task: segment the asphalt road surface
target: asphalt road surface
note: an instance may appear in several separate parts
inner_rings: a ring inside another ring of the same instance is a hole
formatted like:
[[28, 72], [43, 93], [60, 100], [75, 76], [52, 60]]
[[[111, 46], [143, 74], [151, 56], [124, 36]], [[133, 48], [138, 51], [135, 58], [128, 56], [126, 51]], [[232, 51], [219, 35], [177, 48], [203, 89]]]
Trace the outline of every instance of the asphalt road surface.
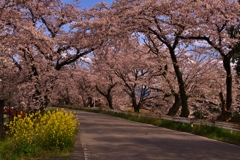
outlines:
[[240, 146], [233, 145], [190, 134], [153, 126], [151, 125], [138, 123], [115, 117], [99, 114], [80, 111], [75, 111], [79, 115], [80, 125], [80, 130], [74, 151], [71, 156], [70, 160], [144, 160], [240, 160]]

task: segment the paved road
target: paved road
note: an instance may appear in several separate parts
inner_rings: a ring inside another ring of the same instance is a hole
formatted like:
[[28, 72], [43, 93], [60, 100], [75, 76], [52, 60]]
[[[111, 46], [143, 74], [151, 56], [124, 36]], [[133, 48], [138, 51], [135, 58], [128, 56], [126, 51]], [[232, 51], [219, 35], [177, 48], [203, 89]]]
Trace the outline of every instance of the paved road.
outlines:
[[79, 116], [80, 122], [81, 122], [80, 129], [74, 151], [71, 156], [70, 160], [144, 160], [236, 160], [240, 160], [240, 146], [237, 146], [220, 142], [199, 136], [157, 127], [145, 124], [143, 124], [105, 115], [80, 111], [76, 111]]

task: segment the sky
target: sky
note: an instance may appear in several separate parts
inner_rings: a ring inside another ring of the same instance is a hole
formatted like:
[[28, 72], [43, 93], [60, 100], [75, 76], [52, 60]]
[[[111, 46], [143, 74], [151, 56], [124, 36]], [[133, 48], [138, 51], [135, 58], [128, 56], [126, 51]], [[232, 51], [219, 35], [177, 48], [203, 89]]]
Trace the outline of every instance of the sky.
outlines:
[[109, 5], [111, 5], [111, 3], [115, 0], [80, 0], [82, 6], [85, 7], [89, 8], [100, 2], [105, 2]]
[[[105, 2], [109, 5], [111, 5], [111, 3], [115, 0], [80, 0], [80, 1], [82, 8], [91, 8], [92, 7], [99, 2]], [[66, 3], [70, 2], [70, 0], [62, 0], [62, 2]]]

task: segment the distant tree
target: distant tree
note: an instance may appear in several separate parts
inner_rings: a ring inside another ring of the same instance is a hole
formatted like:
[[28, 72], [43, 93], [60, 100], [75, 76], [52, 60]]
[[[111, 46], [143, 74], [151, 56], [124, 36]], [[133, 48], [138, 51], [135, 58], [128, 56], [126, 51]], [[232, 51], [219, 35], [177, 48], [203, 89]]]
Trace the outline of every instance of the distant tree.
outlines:
[[53, 88], [53, 92], [51, 95], [51, 103], [55, 104], [66, 105], [80, 105], [81, 101], [80, 100], [81, 98], [78, 92], [76, 81], [78, 80], [74, 79], [75, 74], [81, 74], [81, 72], [77, 73], [75, 69], [68, 66], [66, 66], [61, 69], [61, 70], [57, 72], [57, 78], [54, 83]]
[[82, 102], [83, 107], [93, 107], [92, 104], [94, 103], [93, 101], [95, 89], [95, 85], [90, 71], [88, 69], [80, 67], [78, 67], [73, 73], [73, 78], [77, 91], [78, 95], [80, 95]]
[[[144, 105], [150, 99], [154, 98], [153, 91], [149, 88], [149, 84], [148, 77], [150, 69], [148, 65], [147, 56], [145, 53], [146, 50], [139, 44], [137, 39], [132, 34], [132, 37], [128, 37], [126, 33], [126, 38], [112, 40], [113, 43], [111, 43], [99, 51], [101, 54], [96, 53], [97, 60], [101, 62], [101, 66], [96, 66], [101, 68], [100, 70], [104, 71], [105, 74], [99, 77], [105, 76], [106, 72], [109, 78], [110, 75], [114, 79], [114, 83], [111, 82], [111, 80], [107, 82], [108, 87], [104, 89], [111, 88], [111, 84], [115, 86], [118, 82], [118, 84], [128, 96], [131, 102], [131, 104], [135, 112], [139, 112], [139, 111]], [[121, 88], [116, 86], [119, 90]]]
[[[101, 52], [101, 54], [97, 54], [93, 61], [93, 64], [91, 65], [92, 73], [94, 76], [94, 78], [96, 89], [106, 100], [110, 109], [114, 109], [113, 102], [114, 90], [117, 84], [116, 75], [113, 74], [111, 70], [111, 66], [108, 66], [108, 63], [106, 63], [107, 57], [106, 57], [108, 53], [103, 53], [106, 52], [102, 48], [99, 52]], [[98, 52], [99, 51], [97, 50], [94, 52]]]

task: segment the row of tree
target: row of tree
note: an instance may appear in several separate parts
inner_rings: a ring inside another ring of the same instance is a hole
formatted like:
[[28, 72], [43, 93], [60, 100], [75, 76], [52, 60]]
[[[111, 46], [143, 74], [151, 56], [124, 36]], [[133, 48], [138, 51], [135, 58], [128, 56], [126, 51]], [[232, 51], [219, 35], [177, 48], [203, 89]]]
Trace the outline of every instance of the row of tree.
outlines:
[[[1, 71], [0, 75], [1, 81], [1, 96], [9, 99], [14, 98], [17, 104], [29, 108], [45, 108], [50, 102], [67, 103], [65, 104], [76, 103], [86, 106], [98, 97], [103, 97], [110, 108], [119, 107], [123, 105], [133, 107], [135, 112], [139, 112], [140, 108], [160, 109], [163, 114], [174, 115], [178, 114], [183, 117], [188, 117], [193, 112], [198, 110], [211, 112], [216, 109], [221, 112], [219, 119], [226, 120], [238, 109], [239, 105], [239, 64], [239, 30], [240, 6], [237, 1], [189, 0], [165, 0], [161, 1], [155, 0], [115, 0], [110, 7], [102, 2], [90, 9], [79, 10], [79, 3], [65, 4], [58, 0], [5, 0], [0, 3], [0, 27]], [[90, 62], [82, 64], [87, 58]], [[237, 72], [231, 72], [234, 67]], [[235, 61], [236, 67], [231, 63]]]

